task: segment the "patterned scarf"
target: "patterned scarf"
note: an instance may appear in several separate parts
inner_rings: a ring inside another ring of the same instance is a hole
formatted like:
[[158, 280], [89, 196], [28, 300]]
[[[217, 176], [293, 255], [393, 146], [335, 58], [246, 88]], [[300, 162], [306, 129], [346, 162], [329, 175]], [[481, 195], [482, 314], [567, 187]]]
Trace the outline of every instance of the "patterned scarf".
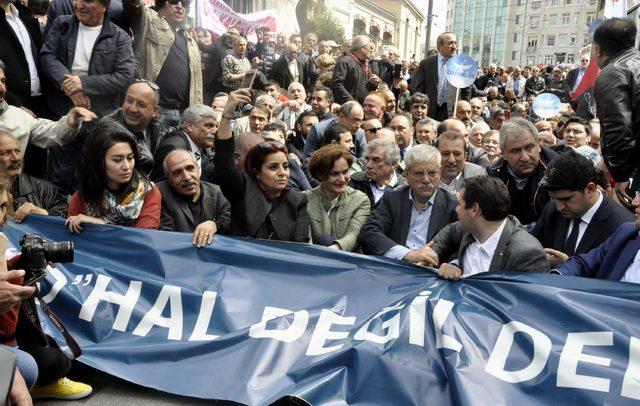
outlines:
[[138, 219], [141, 212], [145, 196], [152, 188], [152, 184], [144, 179], [141, 179], [135, 171], [134, 176], [124, 191], [117, 196], [112, 193], [108, 190], [105, 190], [105, 194], [103, 199], [102, 208], [104, 212], [103, 219], [109, 223], [116, 224], [125, 224], [133, 222]]

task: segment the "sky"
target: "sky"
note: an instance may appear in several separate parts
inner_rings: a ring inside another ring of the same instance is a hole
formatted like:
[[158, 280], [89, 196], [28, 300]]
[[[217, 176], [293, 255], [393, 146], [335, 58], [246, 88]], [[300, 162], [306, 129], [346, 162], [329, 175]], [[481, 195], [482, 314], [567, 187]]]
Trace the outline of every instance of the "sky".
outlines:
[[[446, 22], [447, 4], [447, 0], [430, 0], [434, 1], [433, 10], [433, 14], [436, 15], [433, 20], [431, 35], [431, 40], [435, 42], [436, 38], [441, 32], [445, 31]], [[423, 0], [421, 1], [424, 5], [424, 12], [426, 16], [428, 9], [428, 0]]]

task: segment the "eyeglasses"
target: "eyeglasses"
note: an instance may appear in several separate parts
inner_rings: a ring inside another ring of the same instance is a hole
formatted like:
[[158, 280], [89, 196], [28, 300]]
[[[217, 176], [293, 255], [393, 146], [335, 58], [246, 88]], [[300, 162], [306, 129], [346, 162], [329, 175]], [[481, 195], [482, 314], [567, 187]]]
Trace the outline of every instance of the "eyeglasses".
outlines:
[[415, 171], [411, 170], [409, 173], [416, 179], [423, 179], [426, 174], [430, 179], [432, 179], [436, 177], [440, 174], [440, 170], [431, 170]]
[[189, 7], [189, 1], [187, 0], [168, 0], [168, 3], [174, 5], [178, 5], [176, 4], [181, 3], [184, 9]]
[[375, 134], [379, 131], [377, 130], [380, 130], [384, 127], [372, 127], [374, 128], [366, 129], [364, 130], [367, 132], [369, 132]]
[[135, 79], [133, 82], [133, 84], [142, 83], [146, 84], [155, 91], [160, 93], [160, 89], [158, 85], [151, 81], [146, 79]]

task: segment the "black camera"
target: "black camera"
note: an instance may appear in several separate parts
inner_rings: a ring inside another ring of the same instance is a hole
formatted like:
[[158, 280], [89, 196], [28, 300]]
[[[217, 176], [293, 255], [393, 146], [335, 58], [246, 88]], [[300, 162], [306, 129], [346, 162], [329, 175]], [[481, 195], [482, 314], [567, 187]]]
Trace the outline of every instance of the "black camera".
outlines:
[[20, 262], [25, 266], [25, 280], [24, 285], [32, 285], [46, 275], [45, 270], [47, 266], [48, 262], [65, 263], [73, 262], [74, 245], [72, 241], [52, 242], [47, 242], [38, 234], [24, 234], [21, 238], [19, 243], [22, 248]]

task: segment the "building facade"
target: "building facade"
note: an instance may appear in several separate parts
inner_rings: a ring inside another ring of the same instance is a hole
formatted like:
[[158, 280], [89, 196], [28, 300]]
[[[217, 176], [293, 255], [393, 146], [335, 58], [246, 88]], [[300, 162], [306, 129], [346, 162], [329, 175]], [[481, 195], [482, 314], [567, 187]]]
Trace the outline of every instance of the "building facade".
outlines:
[[588, 27], [595, 20], [598, 0], [447, 0], [447, 30], [458, 34], [460, 52], [472, 56], [484, 67], [493, 62], [502, 65], [519, 65], [576, 63], [579, 59], [581, 49], [589, 43]]
[[[327, 12], [343, 27], [347, 38], [362, 34], [369, 35], [380, 50], [387, 46], [395, 47], [404, 59], [408, 59], [416, 53], [416, 58], [420, 59], [421, 47], [425, 40], [425, 15], [421, 10], [426, 10], [427, 0], [309, 0], [309, 9], [313, 12]], [[288, 35], [301, 31], [297, 21], [295, 11], [298, 0], [224, 0], [236, 11], [242, 13], [248, 13], [270, 9], [277, 9], [277, 30]]]

